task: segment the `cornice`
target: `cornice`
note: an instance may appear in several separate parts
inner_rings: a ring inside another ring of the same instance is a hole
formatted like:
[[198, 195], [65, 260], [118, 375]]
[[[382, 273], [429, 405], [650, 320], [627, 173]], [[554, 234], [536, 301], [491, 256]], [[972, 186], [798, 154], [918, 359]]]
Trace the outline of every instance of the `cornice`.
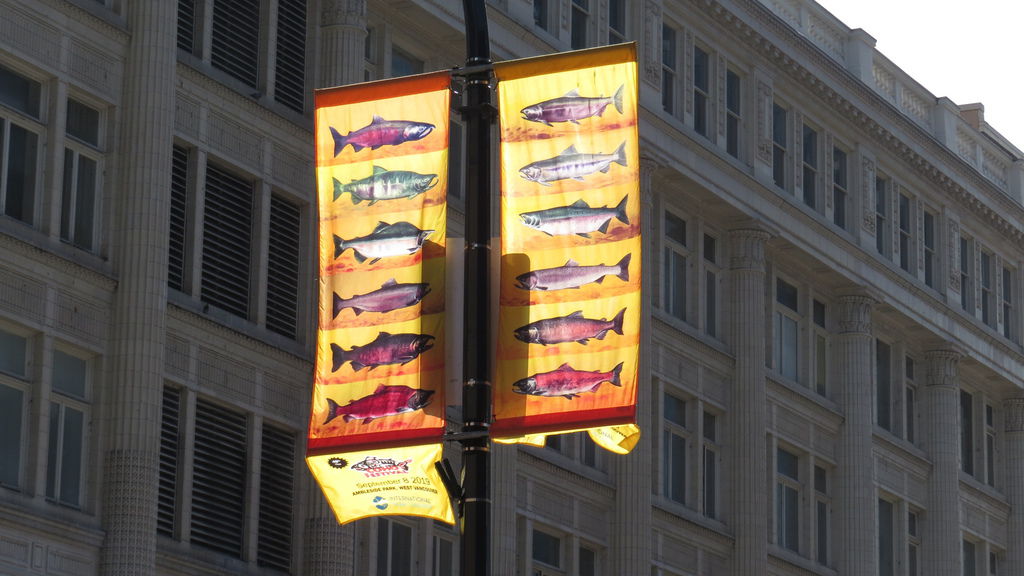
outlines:
[[[807, 39], [797, 33], [767, 8], [755, 0], [735, 0], [735, 4], [776, 36], [791, 38], [792, 47], [800, 51], [802, 57], [829, 73], [828, 82], [798, 62], [774, 43], [716, 0], [691, 0], [725, 27], [736, 31], [735, 36], [752, 48], [754, 53], [775, 65], [793, 79], [829, 105], [868, 135], [872, 140], [916, 170], [920, 175], [948, 194], [970, 213], [989, 224], [1005, 237], [1012, 240], [1019, 249], [1024, 247], [1024, 231], [1002, 217], [1000, 213], [1015, 213], [1024, 220], [1024, 209], [957, 155], [912, 121]], [[988, 206], [915, 149], [920, 148], [941, 159], [944, 166], [956, 169], [955, 173], [977, 188], [984, 191], [997, 208]], [[838, 92], [835, 85], [864, 101], [874, 104], [873, 114], [868, 114]], [[912, 143], [906, 143], [886, 126], [897, 127], [913, 139]]]
[[[61, 273], [86, 281], [102, 289], [113, 291], [117, 285], [117, 279], [111, 274], [106, 274], [45, 249], [28, 242], [6, 234], [0, 231], [0, 251], [22, 255], [39, 263], [45, 267], [54, 269]], [[36, 273], [32, 275], [38, 278], [40, 274]], [[88, 256], [92, 258], [100, 259], [93, 255]]]
[[107, 10], [110, 14], [110, 21], [67, 0], [43, 0], [51, 7], [66, 14], [70, 20], [86, 24], [101, 34], [122, 42], [127, 42], [131, 36], [124, 22], [114, 23], [121, 18], [111, 10], [97, 6], [97, 11]]

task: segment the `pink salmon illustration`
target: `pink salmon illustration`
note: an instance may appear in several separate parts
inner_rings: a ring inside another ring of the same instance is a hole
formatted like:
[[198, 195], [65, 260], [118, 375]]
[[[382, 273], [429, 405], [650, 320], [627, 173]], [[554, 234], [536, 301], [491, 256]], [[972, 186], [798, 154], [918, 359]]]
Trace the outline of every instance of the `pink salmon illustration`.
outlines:
[[620, 375], [624, 363], [621, 362], [609, 372], [575, 370], [566, 363], [553, 371], [535, 374], [529, 377], [516, 381], [513, 385], [514, 391], [521, 394], [550, 397], [561, 396], [570, 400], [585, 392], [595, 392], [602, 383], [608, 382], [615, 386], [621, 387]]
[[421, 354], [432, 348], [435, 337], [427, 334], [391, 334], [387, 332], [380, 332], [375, 340], [362, 346], [356, 346], [347, 351], [337, 344], [331, 343], [330, 347], [332, 351], [332, 372], [337, 371], [346, 362], [350, 362], [353, 370], [358, 371], [365, 367], [373, 369], [379, 366], [391, 364], [405, 364], [415, 359]]
[[619, 113], [623, 114], [623, 92], [624, 86], [620, 86], [612, 97], [586, 97], [580, 96], [577, 89], [572, 90], [561, 97], [548, 100], [521, 109], [522, 118], [550, 126], [552, 122], [569, 122], [577, 124], [579, 120], [594, 116], [602, 116], [607, 106], [612, 103]]
[[612, 320], [584, 318], [582, 311], [577, 311], [567, 316], [540, 320], [523, 326], [514, 331], [515, 337], [523, 342], [547, 345], [568, 342], [575, 342], [585, 345], [590, 338], [603, 340], [609, 330], [623, 336], [623, 320], [626, 309], [624, 307]]
[[629, 281], [628, 268], [632, 254], [627, 253], [617, 264], [608, 266], [603, 264], [582, 266], [572, 259], [568, 260], [564, 266], [527, 272], [516, 277], [517, 287], [524, 290], [542, 291], [568, 289], [577, 289], [584, 285], [591, 283], [600, 284], [606, 276], [613, 275], [625, 282]]
[[356, 316], [364, 312], [387, 312], [418, 304], [430, 290], [429, 283], [410, 283], [400, 284], [393, 278], [387, 281], [378, 289], [362, 295], [355, 295], [349, 298], [343, 298], [334, 292], [333, 298], [333, 317], [336, 318], [344, 308], [352, 308]]
[[355, 420], [361, 420], [365, 425], [376, 419], [414, 411], [422, 409], [430, 403], [434, 390], [418, 390], [402, 385], [388, 386], [381, 384], [373, 393], [364, 397], [351, 401], [346, 405], [342, 406], [328, 397], [328, 413], [324, 425], [329, 423], [340, 415], [346, 423]]
[[598, 208], [592, 208], [582, 199], [578, 200], [571, 205], [520, 214], [520, 218], [526, 226], [539, 230], [550, 236], [575, 234], [585, 238], [590, 238], [589, 233], [597, 231], [603, 234], [607, 232], [610, 221], [613, 217], [625, 224], [629, 224], [629, 218], [625, 211], [628, 196], [624, 196], [617, 206], [610, 208], [606, 206]]
[[356, 153], [368, 146], [373, 151], [385, 145], [395, 146], [405, 142], [419, 140], [425, 137], [435, 128], [433, 124], [399, 120], [386, 120], [378, 115], [374, 115], [370, 124], [343, 136], [334, 127], [329, 127], [334, 141], [334, 157], [338, 156], [346, 145], [351, 145]]

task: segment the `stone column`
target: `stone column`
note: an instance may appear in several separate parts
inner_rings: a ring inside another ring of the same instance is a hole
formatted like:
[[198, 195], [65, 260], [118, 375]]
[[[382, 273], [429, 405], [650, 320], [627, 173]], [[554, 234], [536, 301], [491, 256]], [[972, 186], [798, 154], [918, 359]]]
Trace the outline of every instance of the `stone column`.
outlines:
[[837, 332], [833, 337], [833, 352], [836, 399], [844, 415], [844, 421], [840, 428], [837, 445], [836, 496], [834, 512], [836, 570], [844, 576], [876, 576], [878, 560], [877, 537], [877, 492], [875, 486], [872, 446], [875, 373], [873, 358], [874, 338], [872, 334], [871, 315], [877, 300], [865, 291], [858, 289], [838, 297], [837, 316]]
[[733, 410], [728, 416], [731, 423], [733, 487], [733, 528], [735, 537], [734, 576], [764, 576], [767, 572], [767, 558], [769, 502], [767, 492], [766, 443], [767, 411], [765, 370], [766, 360], [766, 330], [767, 306], [765, 294], [766, 271], [765, 248], [770, 235], [767, 231], [752, 226], [729, 231], [729, 322], [731, 342], [735, 358], [735, 379], [733, 385]]
[[517, 467], [518, 445], [491, 443], [491, 476], [492, 492], [491, 521], [492, 529], [491, 540], [492, 544], [491, 565], [492, 575], [508, 573], [510, 568], [516, 565], [516, 525]]
[[107, 405], [105, 430], [109, 433], [104, 459], [102, 521], [105, 533], [100, 562], [101, 575], [147, 576], [155, 573], [159, 441], [165, 337], [171, 153], [175, 110], [176, 59], [176, 3], [159, 0], [137, 0], [124, 6], [131, 38], [126, 49], [120, 131], [115, 145], [121, 156], [113, 194], [112, 255], [119, 283], [114, 295], [108, 385], [104, 389]]
[[[616, 499], [612, 527], [613, 549], [611, 574], [649, 574], [652, 559], [651, 528], [652, 485], [651, 480], [653, 438], [659, 433], [652, 428], [652, 399], [650, 359], [650, 323], [651, 309], [649, 292], [641, 297], [640, 324], [641, 335], [636, 418], [641, 431], [641, 438], [630, 454], [623, 456], [609, 455], [616, 486]], [[653, 269], [658, 261], [653, 252], [653, 176], [659, 167], [658, 163], [648, 157], [640, 157], [641, 232], [643, 240], [642, 279], [645, 292], [653, 285]]]
[[924, 448], [932, 463], [932, 471], [928, 480], [927, 519], [922, 525], [922, 573], [932, 576], [959, 576], [961, 572], [961, 559], [962, 541], [959, 512], [960, 508], [959, 483], [960, 459], [960, 424], [958, 363], [962, 353], [950, 346], [926, 352], [926, 376], [923, 401], [924, 417]]
[[307, 493], [307, 507], [302, 557], [303, 574], [328, 576], [353, 576], [355, 567], [354, 552], [354, 530], [351, 524], [344, 526], [339, 525], [325, 498], [321, 489], [311, 475], [307, 474], [303, 485]]
[[1005, 467], [1005, 485], [1004, 492], [1010, 504], [1007, 535], [1007, 547], [1005, 561], [1000, 573], [1011, 574], [1024, 574], [1024, 396], [1007, 400], [1003, 403], [1005, 430], [1003, 460]]
[[319, 60], [320, 70], [316, 83], [317, 87], [329, 87], [356, 83], [364, 81], [364, 44], [367, 32], [366, 27], [366, 19], [367, 11], [366, 0], [324, 0], [321, 12], [320, 29], [321, 37]]

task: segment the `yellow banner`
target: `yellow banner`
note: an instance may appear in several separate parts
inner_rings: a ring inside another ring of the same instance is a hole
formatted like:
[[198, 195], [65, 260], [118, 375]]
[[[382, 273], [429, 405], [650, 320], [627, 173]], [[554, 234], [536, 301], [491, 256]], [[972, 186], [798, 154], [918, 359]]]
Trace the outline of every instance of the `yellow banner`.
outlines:
[[[514, 437], [634, 423], [639, 356], [641, 236], [640, 223], [636, 45], [617, 46], [497, 64], [501, 151], [501, 269], [497, 364], [494, 398], [495, 421], [492, 429], [496, 437]], [[602, 438], [601, 444], [621, 450], [630, 435], [614, 440], [615, 434]]]
[[449, 523], [455, 523], [449, 499], [433, 464], [441, 459], [442, 445], [436, 444], [311, 456], [307, 456], [307, 464], [323, 491], [338, 520], [342, 524], [365, 517], [385, 515], [407, 515], [428, 517]]

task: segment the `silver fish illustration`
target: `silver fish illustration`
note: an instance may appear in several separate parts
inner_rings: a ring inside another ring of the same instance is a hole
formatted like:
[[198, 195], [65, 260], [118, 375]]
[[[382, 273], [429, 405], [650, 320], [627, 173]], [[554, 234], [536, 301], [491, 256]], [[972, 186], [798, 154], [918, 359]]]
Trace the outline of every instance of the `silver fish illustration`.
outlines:
[[433, 233], [433, 230], [421, 230], [407, 222], [398, 222], [394, 224], [379, 222], [370, 235], [345, 240], [335, 235], [335, 258], [340, 257], [343, 252], [350, 248], [354, 250], [356, 261], [362, 263], [369, 258], [371, 265], [384, 257], [413, 254], [420, 250], [426, 238]]
[[529, 181], [533, 181], [545, 186], [551, 186], [550, 182], [566, 179], [573, 179], [581, 182], [584, 176], [598, 172], [607, 173], [613, 162], [627, 167], [625, 147], [625, 141], [611, 154], [599, 154], [579, 153], [573, 144], [557, 156], [553, 158], [537, 161], [522, 167], [519, 172], [522, 177]]
[[600, 385], [605, 382], [621, 387], [620, 375], [624, 363], [621, 362], [608, 372], [575, 370], [567, 363], [563, 364], [554, 371], [536, 374], [513, 383], [514, 391], [521, 394], [550, 397], [561, 396], [571, 400], [586, 392], [596, 392]]
[[602, 116], [607, 106], [611, 103], [621, 115], [623, 111], [623, 92], [624, 86], [620, 86], [612, 97], [586, 97], [580, 96], [577, 89], [572, 90], [561, 97], [548, 100], [526, 107], [521, 110], [522, 117], [527, 120], [552, 126], [551, 122], [571, 122], [577, 124], [579, 120], [594, 116]]
[[617, 206], [610, 208], [606, 206], [598, 208], [591, 208], [584, 200], [578, 200], [570, 205], [519, 214], [525, 225], [543, 232], [551, 236], [575, 234], [585, 238], [590, 238], [589, 233], [596, 231], [602, 233], [606, 233], [611, 219], [615, 218], [626, 225], [630, 223], [625, 211], [628, 196], [624, 196]]
[[611, 320], [584, 318], [582, 311], [577, 311], [567, 316], [539, 320], [516, 329], [514, 333], [515, 337], [524, 342], [546, 345], [570, 342], [575, 342], [586, 345], [589, 338], [603, 340], [609, 330], [623, 336], [623, 326], [625, 307]]
[[399, 284], [392, 278], [382, 284], [381, 288], [365, 294], [344, 298], [334, 292], [333, 305], [333, 317], [336, 318], [344, 308], [352, 308], [356, 316], [364, 312], [387, 312], [418, 304], [430, 290], [428, 283], [411, 283]]
[[590, 265], [582, 266], [570, 258], [563, 266], [532, 271], [519, 275], [516, 279], [518, 288], [525, 290], [545, 291], [549, 290], [576, 289], [590, 283], [601, 283], [606, 276], [613, 275], [626, 282], [630, 281], [628, 269], [632, 254], [627, 253], [616, 265]]
[[362, 201], [367, 200], [371, 206], [378, 201], [414, 197], [431, 189], [437, 184], [437, 174], [421, 174], [409, 171], [389, 171], [378, 166], [374, 166], [372, 175], [343, 185], [338, 179], [333, 179], [335, 201], [345, 193], [351, 193], [352, 204], [358, 204]]

